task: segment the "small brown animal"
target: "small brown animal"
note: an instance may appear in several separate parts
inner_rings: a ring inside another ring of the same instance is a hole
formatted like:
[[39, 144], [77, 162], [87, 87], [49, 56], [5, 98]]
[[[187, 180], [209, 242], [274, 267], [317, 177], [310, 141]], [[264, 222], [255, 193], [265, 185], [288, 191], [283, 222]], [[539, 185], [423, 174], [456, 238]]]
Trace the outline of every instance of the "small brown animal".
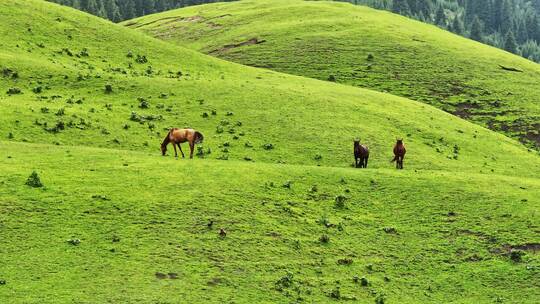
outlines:
[[226, 232], [223, 228], [220, 228], [220, 232], [219, 233], [220, 237], [225, 237], [227, 233]]
[[363, 145], [360, 144], [360, 140], [354, 140], [354, 147], [355, 167], [358, 168], [367, 168], [369, 156], [369, 149], [367, 146]]
[[185, 156], [181, 148], [180, 144], [185, 142], [189, 142], [190, 150], [190, 158], [193, 158], [193, 153], [195, 144], [199, 144], [203, 142], [204, 137], [201, 133], [193, 129], [184, 129], [172, 128], [168, 133], [161, 145], [162, 155], [165, 156], [167, 149], [167, 145], [172, 142], [175, 152], [175, 157], [179, 157], [178, 156], [176, 148], [177, 145], [184, 159]]
[[393, 160], [390, 161], [392, 162], [396, 161], [396, 168], [399, 169], [403, 169], [403, 160], [406, 153], [406, 149], [402, 139], [397, 139], [397, 141], [394, 147], [393, 151], [394, 155], [395, 155]]

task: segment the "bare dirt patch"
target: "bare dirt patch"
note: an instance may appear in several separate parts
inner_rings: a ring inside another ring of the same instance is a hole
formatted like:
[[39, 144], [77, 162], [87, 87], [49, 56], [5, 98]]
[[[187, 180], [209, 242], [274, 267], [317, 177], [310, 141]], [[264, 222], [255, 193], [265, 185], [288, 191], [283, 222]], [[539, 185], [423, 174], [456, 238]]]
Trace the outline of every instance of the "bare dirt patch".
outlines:
[[213, 50], [209, 52], [210, 54], [219, 53], [223, 53], [228, 51], [232, 49], [244, 46], [259, 44], [266, 42], [266, 40], [261, 40], [257, 38], [252, 38], [245, 41], [239, 42], [240, 43], [230, 44], [226, 45], [221, 48]]
[[461, 118], [467, 119], [468, 118], [472, 115], [470, 110], [479, 109], [481, 105], [468, 101], [461, 103], [457, 104], [453, 113], [455, 115]]

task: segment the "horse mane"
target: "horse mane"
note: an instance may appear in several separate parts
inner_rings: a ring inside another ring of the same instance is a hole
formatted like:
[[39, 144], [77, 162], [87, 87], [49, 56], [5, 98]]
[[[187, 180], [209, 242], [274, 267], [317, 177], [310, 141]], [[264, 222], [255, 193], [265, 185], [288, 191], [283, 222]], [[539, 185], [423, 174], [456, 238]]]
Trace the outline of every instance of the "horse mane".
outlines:
[[167, 145], [170, 141], [170, 136], [171, 132], [175, 129], [173, 128], [171, 129], [170, 129], [166, 136], [161, 145], [163, 146]]

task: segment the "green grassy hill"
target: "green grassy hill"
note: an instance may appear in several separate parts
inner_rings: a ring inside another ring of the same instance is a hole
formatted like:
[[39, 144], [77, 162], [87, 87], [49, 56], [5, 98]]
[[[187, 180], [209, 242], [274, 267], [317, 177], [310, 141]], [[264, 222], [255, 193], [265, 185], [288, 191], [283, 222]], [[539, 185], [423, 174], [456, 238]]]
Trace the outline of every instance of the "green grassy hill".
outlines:
[[[515, 141], [421, 103], [387, 94], [233, 64], [181, 48], [74, 10], [37, 0], [20, 1], [10, 0], [0, 2], [0, 163], [0, 303], [186, 303], [325, 302], [336, 299], [368, 303], [379, 301], [407, 303], [448, 301], [450, 295], [459, 303], [536, 302], [540, 258], [537, 253], [540, 156]], [[160, 156], [159, 145], [169, 127], [190, 125], [205, 133], [205, 142], [194, 161]], [[372, 148], [370, 170], [352, 170], [352, 139], [358, 136]], [[409, 150], [403, 171], [396, 171], [389, 162], [393, 143], [396, 136], [403, 136]], [[36, 188], [26, 185], [27, 178], [35, 169], [45, 187]], [[227, 230], [227, 237], [218, 237], [219, 227]]]
[[[124, 22], [126, 26], [142, 31], [158, 38], [235, 62], [323, 80], [334, 80], [340, 83], [387, 92], [430, 104], [461, 117], [511, 136], [533, 147], [540, 147], [540, 104], [538, 95], [540, 79], [540, 65], [498, 49], [466, 39], [432, 26], [390, 13], [344, 3], [317, 1], [267, 1], [250, 0], [245, 1], [197, 6], [155, 14]], [[522, 72], [507, 71], [501, 67], [517, 69]]]

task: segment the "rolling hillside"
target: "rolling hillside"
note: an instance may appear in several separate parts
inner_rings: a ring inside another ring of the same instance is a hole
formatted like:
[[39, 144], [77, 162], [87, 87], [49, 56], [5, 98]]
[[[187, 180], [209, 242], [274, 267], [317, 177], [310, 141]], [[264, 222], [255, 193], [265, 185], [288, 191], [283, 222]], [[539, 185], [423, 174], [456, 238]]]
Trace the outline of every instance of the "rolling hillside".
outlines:
[[[450, 298], [457, 303], [535, 303], [540, 296], [538, 289], [540, 265], [539, 245], [540, 156], [513, 140], [422, 103], [382, 93], [230, 63], [159, 40], [72, 9], [38, 0], [5, 0], [0, 3], [0, 216], [0, 303], [264, 303], [351, 301], [359, 303], [439, 303]], [[205, 134], [205, 141], [194, 160], [160, 156], [159, 145], [169, 127], [193, 126]], [[360, 137], [373, 150], [369, 170], [351, 169], [353, 137]], [[404, 170], [393, 170], [391, 149], [396, 137], [404, 137], [408, 150]], [[43, 187], [27, 179], [35, 170]]]
[[540, 101], [538, 96], [540, 79], [540, 65], [498, 49], [463, 38], [435, 27], [386, 12], [339, 2], [309, 1], [268, 1], [249, 0], [245, 1], [195, 6], [151, 15], [124, 22], [126, 26], [142, 31], [155, 37], [232, 61], [248, 65], [273, 69], [278, 71], [387, 92], [430, 104], [461, 117], [518, 139], [532, 147], [540, 147]]

